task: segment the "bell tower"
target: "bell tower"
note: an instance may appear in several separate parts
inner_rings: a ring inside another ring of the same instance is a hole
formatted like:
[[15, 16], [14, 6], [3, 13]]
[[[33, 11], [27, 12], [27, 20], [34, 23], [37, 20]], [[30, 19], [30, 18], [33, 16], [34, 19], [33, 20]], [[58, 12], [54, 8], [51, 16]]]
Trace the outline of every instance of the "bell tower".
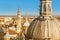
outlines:
[[21, 24], [21, 20], [20, 9], [18, 7], [18, 11], [17, 14], [18, 12], [17, 17], [17, 33], [21, 33], [22, 30], [21, 27], [22, 29]]
[[19, 20], [20, 16], [20, 9], [18, 7], [17, 17]]
[[39, 0], [41, 1], [40, 8], [40, 16], [52, 16], [52, 10], [51, 5], [52, 7], [51, 3], [52, 5], [52, 0]]

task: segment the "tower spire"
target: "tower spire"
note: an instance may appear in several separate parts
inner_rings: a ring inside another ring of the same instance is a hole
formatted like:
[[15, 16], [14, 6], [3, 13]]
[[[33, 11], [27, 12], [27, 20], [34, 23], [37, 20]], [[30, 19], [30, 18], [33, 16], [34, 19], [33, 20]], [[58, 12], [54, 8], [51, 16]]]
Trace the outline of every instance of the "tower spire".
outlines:
[[17, 15], [19, 18], [20, 14], [20, 8], [18, 8], [18, 13]]
[[17, 33], [21, 33], [22, 29], [20, 28], [22, 28], [21, 23], [21, 19], [20, 8], [18, 8], [17, 19]]
[[52, 4], [51, 6], [52, 0], [39, 0], [41, 1], [40, 10], [40, 15], [43, 16], [52, 16], [52, 7], [51, 9]]

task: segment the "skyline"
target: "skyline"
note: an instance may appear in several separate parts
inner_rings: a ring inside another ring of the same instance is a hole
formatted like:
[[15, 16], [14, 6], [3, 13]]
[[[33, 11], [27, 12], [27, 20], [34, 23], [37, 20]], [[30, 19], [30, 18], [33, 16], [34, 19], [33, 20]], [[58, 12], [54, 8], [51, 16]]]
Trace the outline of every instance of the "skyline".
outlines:
[[[17, 15], [18, 7], [20, 8], [21, 15], [39, 15], [39, 11], [40, 7], [39, 9], [40, 3], [40, 1], [38, 0], [0, 0], [0, 15]], [[52, 0], [52, 8], [53, 12], [52, 10], [54, 16], [55, 15], [60, 15], [59, 12], [60, 14], [59, 10], [60, 12], [60, 0], [55, 1], [57, 0]]]

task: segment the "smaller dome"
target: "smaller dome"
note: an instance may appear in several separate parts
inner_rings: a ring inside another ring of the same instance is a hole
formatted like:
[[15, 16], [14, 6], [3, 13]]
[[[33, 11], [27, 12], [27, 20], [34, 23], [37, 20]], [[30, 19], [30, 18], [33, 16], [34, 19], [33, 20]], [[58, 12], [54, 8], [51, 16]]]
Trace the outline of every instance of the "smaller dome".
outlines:
[[10, 37], [9, 33], [5, 33], [7, 34], [3, 37], [6, 38], [10, 38]]
[[26, 21], [23, 26], [29, 26], [30, 24], [27, 18], [26, 17]]
[[30, 25], [29, 22], [25, 22], [23, 26], [29, 26]]
[[10, 39], [10, 35], [8, 31], [7, 31], [5, 35], [4, 34], [4, 39], [9, 40]]

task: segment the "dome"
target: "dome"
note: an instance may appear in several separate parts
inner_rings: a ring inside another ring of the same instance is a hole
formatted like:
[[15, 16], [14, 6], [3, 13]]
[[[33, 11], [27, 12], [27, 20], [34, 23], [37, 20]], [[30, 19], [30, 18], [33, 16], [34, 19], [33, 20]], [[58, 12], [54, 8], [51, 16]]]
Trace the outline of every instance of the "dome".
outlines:
[[5, 33], [7, 34], [3, 37], [6, 38], [10, 38], [10, 34], [9, 33]]
[[26, 21], [23, 26], [29, 26], [31, 24], [27, 21]]
[[[60, 39], [60, 24], [58, 20], [56, 18], [52, 17], [38, 17], [37, 19], [36, 17], [30, 25], [27, 31], [26, 38], [30, 39], [35, 38], [34, 40], [36, 39], [41, 40], [39, 39], [50, 38], [55, 40], [59, 39]], [[56, 38], [57, 39], [55, 39], [55, 38]]]
[[27, 26], [27, 28], [30, 24], [26, 16], [26, 21], [23, 26]]
[[25, 36], [27, 37], [24, 39], [29, 40], [60, 40], [60, 24], [58, 20], [54, 17], [52, 15], [52, 9], [51, 5], [52, 7], [51, 3], [52, 5], [52, 0], [48, 1], [48, 0], [43, 1], [45, 0], [39, 0], [43, 2], [40, 2], [41, 5], [40, 6], [40, 16], [34, 19], [30, 25], [27, 31], [27, 34]]
[[10, 40], [10, 35], [8, 29], [7, 30], [7, 31], [5, 35], [4, 34], [4, 39], [6, 40]]
[[10, 38], [10, 35], [8, 29], [7, 30], [7, 31], [4, 37], [5, 38]]
[[28, 17], [25, 18], [26, 20], [23, 26], [24, 26], [24, 31], [25, 29], [24, 34], [28, 33], [27, 32], [27, 30], [30, 24], [27, 18]]

